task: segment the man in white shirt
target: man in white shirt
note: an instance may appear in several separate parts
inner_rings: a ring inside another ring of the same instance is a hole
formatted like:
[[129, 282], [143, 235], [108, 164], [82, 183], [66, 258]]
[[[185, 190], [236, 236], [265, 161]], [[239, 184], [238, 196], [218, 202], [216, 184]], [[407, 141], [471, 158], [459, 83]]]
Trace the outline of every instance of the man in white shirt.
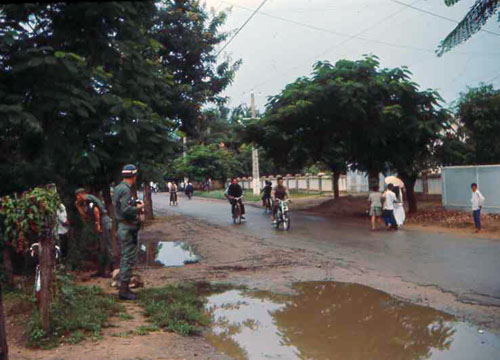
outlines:
[[61, 249], [62, 255], [65, 258], [67, 254], [67, 246], [68, 238], [67, 240], [68, 232], [68, 225], [67, 214], [65, 206], [61, 203], [57, 211], [57, 224], [58, 244]]
[[477, 183], [472, 183], [471, 186], [472, 192], [472, 196], [471, 200], [472, 206], [473, 217], [477, 233], [481, 230], [481, 224], [480, 215], [483, 204], [485, 200], [485, 198], [480, 192], [477, 187]]
[[387, 230], [399, 230], [394, 215], [394, 203], [399, 201], [393, 191], [393, 184], [388, 184], [387, 190], [385, 191], [384, 196], [383, 215], [384, 221], [387, 227]]

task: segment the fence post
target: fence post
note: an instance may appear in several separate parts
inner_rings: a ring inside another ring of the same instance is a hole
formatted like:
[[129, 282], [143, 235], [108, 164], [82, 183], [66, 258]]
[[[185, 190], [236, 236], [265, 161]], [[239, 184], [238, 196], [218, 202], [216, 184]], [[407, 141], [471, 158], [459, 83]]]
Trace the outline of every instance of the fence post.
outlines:
[[300, 189], [299, 184], [299, 180], [300, 174], [295, 174], [295, 187], [297, 192], [299, 192]]
[[306, 186], [307, 188], [306, 193], [309, 194], [310, 192], [310, 178], [311, 174], [309, 173], [307, 173], [306, 176]]
[[319, 192], [320, 196], [322, 193], [322, 179], [325, 174], [323, 173], [318, 173], [318, 178]]

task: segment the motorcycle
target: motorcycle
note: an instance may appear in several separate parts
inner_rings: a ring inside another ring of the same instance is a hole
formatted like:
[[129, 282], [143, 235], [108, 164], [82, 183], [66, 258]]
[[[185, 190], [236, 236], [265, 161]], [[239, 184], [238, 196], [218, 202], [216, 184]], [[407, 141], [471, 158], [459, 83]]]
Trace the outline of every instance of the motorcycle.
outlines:
[[283, 230], [288, 231], [290, 228], [290, 222], [291, 222], [289, 214], [289, 201], [291, 200], [284, 200], [276, 199], [279, 203], [277, 213], [275, 217], [276, 221], [274, 225], [278, 230], [281, 224]]
[[242, 220], [241, 216], [242, 216], [241, 212], [242, 212], [240, 201], [242, 199], [242, 195], [241, 197], [235, 197], [231, 200], [235, 202], [233, 211], [232, 215], [234, 224], [241, 224]]

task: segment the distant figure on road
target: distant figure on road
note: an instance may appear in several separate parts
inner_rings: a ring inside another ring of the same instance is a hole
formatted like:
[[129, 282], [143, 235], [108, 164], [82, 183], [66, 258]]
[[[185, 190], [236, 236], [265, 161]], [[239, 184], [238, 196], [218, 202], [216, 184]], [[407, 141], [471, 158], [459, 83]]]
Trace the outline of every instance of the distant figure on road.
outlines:
[[397, 198], [398, 202], [394, 204], [394, 216], [396, 220], [398, 227], [400, 227], [404, 224], [405, 218], [405, 213], [403, 199], [403, 195], [401, 187], [397, 186], [394, 186], [393, 192], [394, 192]]
[[372, 190], [369, 195], [368, 200], [370, 203], [370, 207], [369, 214], [371, 217], [371, 228], [372, 230], [376, 230], [376, 222], [377, 218], [381, 219], [382, 213], [382, 195], [379, 191], [379, 189], [378, 185], [373, 185]]
[[385, 224], [388, 230], [397, 230], [398, 228], [394, 214], [394, 203], [398, 202], [397, 198], [393, 191], [395, 185], [391, 184], [388, 184], [387, 188], [383, 196], [384, 200], [383, 209], [383, 216]]
[[188, 182], [187, 187], [186, 185], [185, 191], [186, 197], [187, 195], [190, 200], [191, 198], [192, 197], [194, 192], [194, 188], [191, 182]]
[[472, 198], [471, 198], [473, 217], [476, 229], [475, 233], [481, 231], [481, 221], [480, 216], [481, 210], [485, 200], [485, 198], [480, 192], [477, 187], [477, 183], [472, 183], [471, 186], [472, 194]]

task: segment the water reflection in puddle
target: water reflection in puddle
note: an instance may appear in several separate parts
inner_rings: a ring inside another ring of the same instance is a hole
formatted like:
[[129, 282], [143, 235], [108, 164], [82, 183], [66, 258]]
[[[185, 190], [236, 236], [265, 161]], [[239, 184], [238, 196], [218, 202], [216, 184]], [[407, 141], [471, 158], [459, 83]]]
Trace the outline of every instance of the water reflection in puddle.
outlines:
[[214, 323], [206, 338], [220, 351], [235, 359], [262, 359], [381, 360], [465, 359], [486, 360], [500, 360], [500, 338], [490, 333], [479, 334], [476, 328], [456, 321], [450, 315], [428, 308], [399, 301], [382, 292], [361, 285], [326, 282], [310, 282], [295, 284], [296, 295], [280, 295], [264, 292], [250, 293], [234, 290], [208, 297], [207, 309], [213, 317]]
[[188, 263], [199, 262], [199, 256], [195, 254], [192, 248], [188, 244], [181, 242], [171, 242], [159, 241], [157, 242], [150, 242], [141, 245], [139, 257], [140, 262], [148, 266], [157, 266], [170, 267], [183, 266]]

